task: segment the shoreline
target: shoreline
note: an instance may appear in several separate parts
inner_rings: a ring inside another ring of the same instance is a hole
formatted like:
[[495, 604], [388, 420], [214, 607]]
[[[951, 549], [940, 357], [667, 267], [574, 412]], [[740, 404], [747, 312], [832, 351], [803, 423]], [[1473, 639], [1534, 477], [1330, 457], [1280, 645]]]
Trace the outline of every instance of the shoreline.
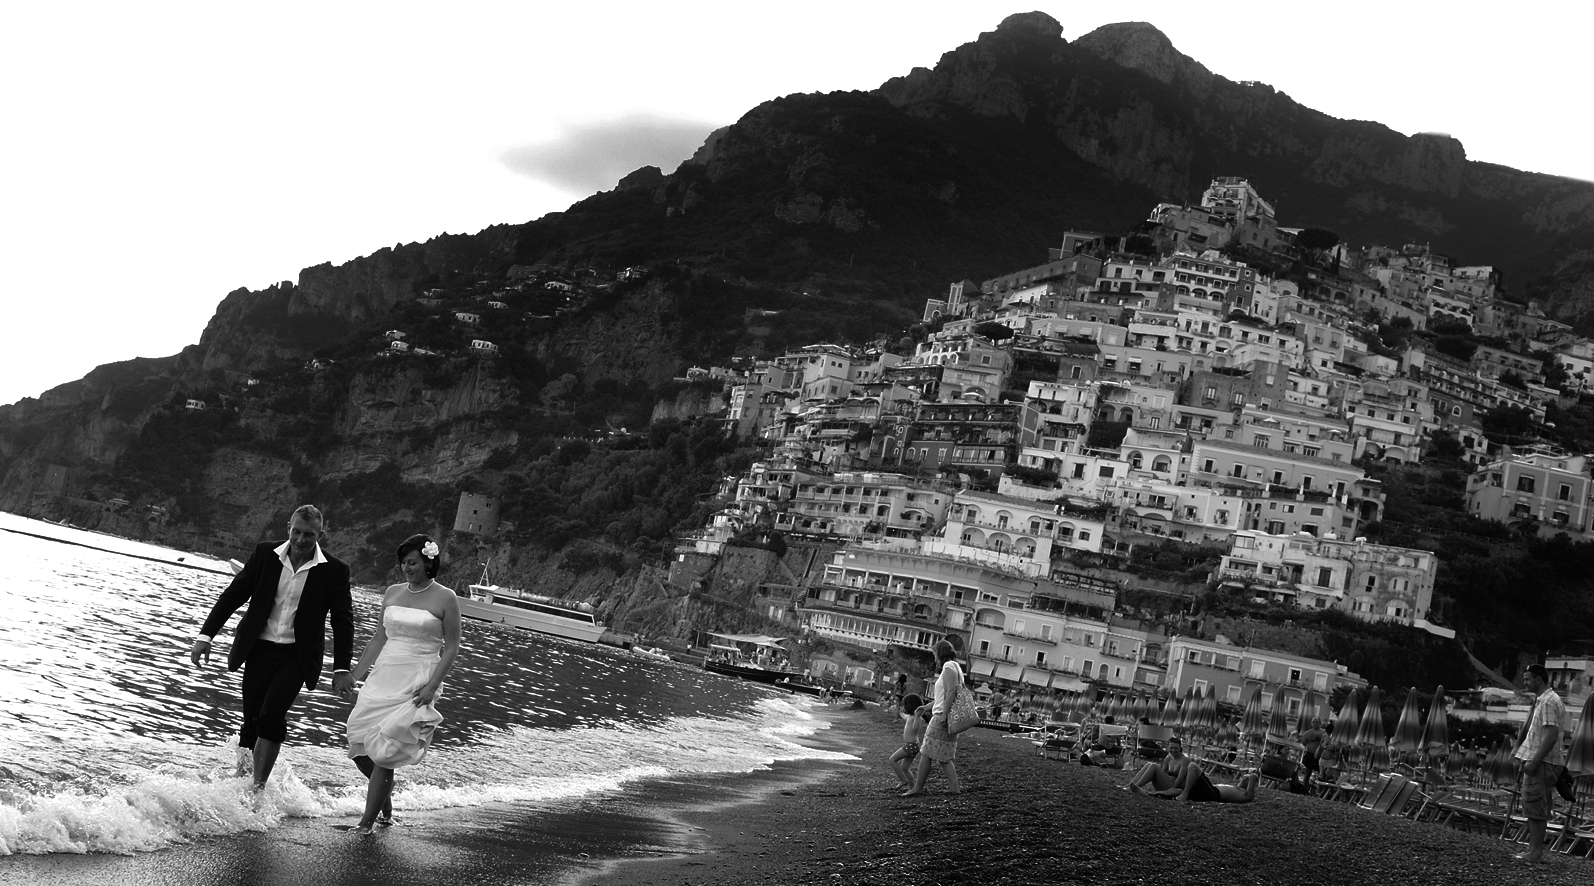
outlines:
[[873, 707], [818, 711], [831, 724], [802, 743], [849, 753], [858, 760], [782, 762], [754, 773], [639, 783], [621, 791], [561, 804], [514, 804], [414, 813], [391, 830], [363, 840], [346, 832], [353, 819], [292, 819], [267, 832], [208, 839], [138, 856], [0, 856], [0, 882], [60, 886], [271, 884], [310, 880], [321, 886], [386, 883], [558, 884], [562, 886], [785, 886], [789, 884], [881, 884], [1174, 883], [1321, 886], [1325, 883], [1582, 884], [1594, 874], [1594, 861], [1547, 854], [1548, 864], [1530, 867], [1511, 859], [1521, 845], [1264, 787], [1251, 805], [1185, 804], [1133, 795], [1122, 789], [1132, 773], [1041, 759], [1028, 741], [978, 727], [959, 739], [958, 770], [964, 793], [948, 796], [940, 776], [932, 776], [927, 795], [898, 797], [885, 757], [899, 745], [900, 721]]

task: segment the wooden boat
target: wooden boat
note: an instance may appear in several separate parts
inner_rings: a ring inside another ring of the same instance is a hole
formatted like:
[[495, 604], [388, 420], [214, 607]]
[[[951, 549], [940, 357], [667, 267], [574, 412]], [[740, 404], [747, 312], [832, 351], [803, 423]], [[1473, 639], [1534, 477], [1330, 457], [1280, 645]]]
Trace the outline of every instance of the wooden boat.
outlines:
[[709, 659], [704, 662], [704, 669], [711, 672], [767, 684], [774, 684], [783, 680], [801, 684], [804, 675], [799, 671], [763, 666], [746, 662], [736, 663]]
[[462, 616], [585, 642], [597, 642], [607, 629], [597, 621], [590, 604], [568, 601], [524, 592], [518, 589], [501, 587], [490, 582], [486, 566], [478, 583], [470, 585], [470, 594], [458, 601]]

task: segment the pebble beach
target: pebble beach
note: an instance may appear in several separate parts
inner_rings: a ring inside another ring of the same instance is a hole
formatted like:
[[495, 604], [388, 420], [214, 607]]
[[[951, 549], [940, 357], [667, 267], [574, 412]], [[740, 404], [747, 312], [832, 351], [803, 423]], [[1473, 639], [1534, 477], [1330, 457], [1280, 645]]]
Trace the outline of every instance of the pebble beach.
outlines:
[[924, 796], [901, 798], [885, 760], [899, 744], [900, 728], [888, 712], [836, 710], [823, 740], [852, 749], [862, 762], [835, 766], [815, 781], [778, 786], [740, 806], [681, 816], [697, 832], [700, 843], [685, 855], [622, 864], [579, 880], [583, 884], [636, 884], [644, 886], [748, 886], [755, 884], [875, 884], [882, 886], [928, 886], [932, 884], [1171, 883], [1275, 886], [1337, 884], [1586, 884], [1594, 880], [1594, 860], [1547, 854], [1547, 863], [1531, 867], [1512, 859], [1522, 846], [1433, 824], [1371, 813], [1346, 804], [1264, 788], [1251, 805], [1187, 804], [1134, 795], [1123, 789], [1132, 773], [1041, 759], [1030, 742], [978, 727], [961, 737], [957, 765], [963, 793], [949, 796], [934, 775]]

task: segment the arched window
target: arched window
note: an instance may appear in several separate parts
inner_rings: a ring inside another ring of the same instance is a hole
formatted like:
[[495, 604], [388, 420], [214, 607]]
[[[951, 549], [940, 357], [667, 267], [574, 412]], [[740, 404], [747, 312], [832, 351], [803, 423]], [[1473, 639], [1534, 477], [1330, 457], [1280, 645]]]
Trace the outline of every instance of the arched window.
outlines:
[[1166, 473], [1171, 469], [1171, 459], [1165, 455], [1159, 455], [1153, 460], [1152, 467], [1153, 472]]
[[1141, 469], [1143, 462], [1143, 456], [1141, 452], [1137, 451], [1131, 451], [1129, 455], [1129, 460], [1131, 468], [1137, 470]]

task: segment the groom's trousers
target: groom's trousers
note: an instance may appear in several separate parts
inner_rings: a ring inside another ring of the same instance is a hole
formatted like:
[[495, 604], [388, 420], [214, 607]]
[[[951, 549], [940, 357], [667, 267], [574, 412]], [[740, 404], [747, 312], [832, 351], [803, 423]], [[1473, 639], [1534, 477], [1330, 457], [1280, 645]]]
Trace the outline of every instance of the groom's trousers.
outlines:
[[239, 736], [239, 747], [253, 749], [257, 737], [280, 743], [285, 741], [287, 729], [287, 714], [305, 683], [303, 672], [295, 644], [280, 644], [257, 639], [251, 647], [244, 665], [242, 684], [243, 720]]

